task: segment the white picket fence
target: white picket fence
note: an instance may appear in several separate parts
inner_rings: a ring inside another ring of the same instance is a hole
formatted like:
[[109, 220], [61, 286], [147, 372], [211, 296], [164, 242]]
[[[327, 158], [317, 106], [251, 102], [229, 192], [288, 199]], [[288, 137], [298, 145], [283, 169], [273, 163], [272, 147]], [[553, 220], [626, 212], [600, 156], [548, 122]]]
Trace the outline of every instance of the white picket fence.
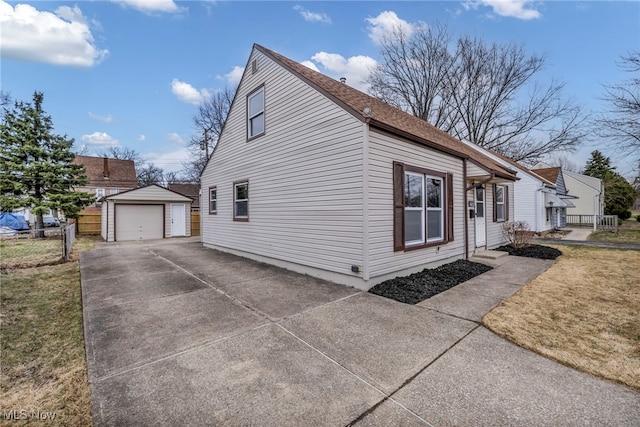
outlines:
[[589, 215], [567, 214], [567, 226], [588, 227], [592, 227], [596, 231], [609, 231], [617, 233], [618, 231], [618, 215]]

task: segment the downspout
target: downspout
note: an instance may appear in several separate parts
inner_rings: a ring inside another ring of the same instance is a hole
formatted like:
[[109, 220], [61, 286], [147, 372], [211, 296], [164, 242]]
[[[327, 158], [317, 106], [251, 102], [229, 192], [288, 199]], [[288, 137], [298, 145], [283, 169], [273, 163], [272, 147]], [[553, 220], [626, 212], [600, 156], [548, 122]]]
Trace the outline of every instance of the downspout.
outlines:
[[369, 117], [363, 123], [363, 156], [362, 183], [363, 187], [362, 194], [363, 199], [362, 206], [363, 210], [362, 219], [363, 219], [362, 230], [363, 237], [362, 250], [363, 263], [362, 270], [362, 278], [365, 282], [369, 280], [370, 276], [369, 259], [369, 174]]
[[468, 244], [469, 240], [468, 225], [468, 219], [467, 204], [468, 192], [466, 188], [467, 176], [467, 162], [466, 158], [463, 158], [463, 179], [462, 183], [463, 195], [463, 206], [464, 228], [464, 252], [465, 260], [469, 260], [469, 248]]

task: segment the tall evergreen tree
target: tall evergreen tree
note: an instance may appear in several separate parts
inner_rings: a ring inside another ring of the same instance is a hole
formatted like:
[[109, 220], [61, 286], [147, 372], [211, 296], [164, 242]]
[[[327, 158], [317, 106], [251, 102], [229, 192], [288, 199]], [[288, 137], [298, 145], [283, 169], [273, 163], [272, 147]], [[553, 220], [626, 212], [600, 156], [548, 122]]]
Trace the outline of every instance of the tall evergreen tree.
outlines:
[[32, 103], [16, 101], [12, 108], [6, 108], [0, 126], [0, 211], [9, 211], [19, 208], [29, 208], [36, 216], [36, 229], [40, 230], [39, 237], [44, 237], [42, 215], [50, 209], [62, 210], [67, 218], [77, 218], [79, 211], [94, 202], [94, 196], [88, 193], [72, 190], [87, 183], [84, 166], [72, 164], [74, 156], [71, 150], [73, 139], [54, 134], [51, 116], [47, 115], [42, 107], [44, 95], [40, 92], [34, 92]]
[[605, 204], [604, 211], [605, 215], [617, 215], [622, 219], [626, 219], [630, 217], [631, 213], [629, 209], [634, 203], [636, 196], [636, 192], [632, 185], [621, 175], [615, 171], [615, 167], [611, 165], [611, 161], [609, 157], [604, 156], [600, 151], [596, 150], [591, 153], [591, 158], [587, 161], [584, 173], [586, 175], [598, 178], [603, 181], [605, 195], [604, 200]]
[[606, 179], [608, 175], [615, 171], [615, 167], [612, 167], [610, 158], [605, 156], [600, 152], [600, 151], [596, 150], [591, 153], [591, 157], [587, 161], [584, 173], [586, 175], [598, 178], [604, 180]]

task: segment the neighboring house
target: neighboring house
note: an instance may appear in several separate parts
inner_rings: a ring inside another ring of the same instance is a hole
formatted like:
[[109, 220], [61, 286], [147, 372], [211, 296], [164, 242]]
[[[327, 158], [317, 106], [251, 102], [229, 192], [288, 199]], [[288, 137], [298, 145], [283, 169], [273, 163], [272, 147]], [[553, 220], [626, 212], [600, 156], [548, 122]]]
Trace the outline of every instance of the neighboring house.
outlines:
[[77, 155], [73, 161], [74, 164], [80, 164], [85, 166], [85, 173], [89, 183], [85, 186], [74, 189], [77, 191], [82, 191], [97, 195], [95, 205], [85, 208], [85, 210], [100, 210], [100, 198], [136, 188], [137, 182], [135, 167], [133, 160], [125, 160], [102, 157], [85, 156]]
[[567, 208], [576, 206], [571, 199], [576, 200], [573, 195], [570, 196], [566, 187], [566, 183], [564, 178], [564, 174], [561, 167], [538, 167], [542, 165], [540, 163], [532, 168], [532, 171], [547, 180], [554, 183], [556, 187], [556, 194], [545, 194], [545, 205], [548, 219], [549, 218], [553, 227], [558, 228], [566, 227], [567, 223]]
[[515, 172], [424, 121], [261, 46], [254, 45], [217, 145], [201, 177], [203, 204], [201, 237], [203, 245], [366, 290], [383, 280], [469, 256], [474, 250], [503, 245], [502, 224], [513, 217], [513, 182], [517, 179]]
[[558, 206], [560, 202], [556, 189], [556, 183], [548, 180], [515, 161], [492, 150], [488, 150], [465, 140], [464, 143], [477, 150], [483, 153], [507, 167], [512, 167], [517, 173], [518, 180], [514, 183], [514, 215], [513, 219], [517, 221], [526, 221], [531, 230], [539, 233], [551, 230], [557, 227], [557, 216], [555, 223], [552, 213], [552, 204], [555, 202]]
[[191, 211], [196, 212], [200, 212], [200, 184], [194, 183], [168, 183], [168, 189], [176, 192], [186, 196], [192, 199]]
[[104, 197], [101, 206], [101, 237], [107, 241], [123, 241], [157, 239], [168, 237], [175, 237], [190, 236], [191, 224], [190, 206], [192, 202], [190, 198], [154, 184], [144, 187], [122, 192]]
[[563, 170], [563, 174], [565, 179], [565, 185], [570, 194], [579, 197], [574, 201], [575, 207], [569, 207], [568, 214], [577, 215], [604, 215], [604, 185], [601, 179], [569, 171]]

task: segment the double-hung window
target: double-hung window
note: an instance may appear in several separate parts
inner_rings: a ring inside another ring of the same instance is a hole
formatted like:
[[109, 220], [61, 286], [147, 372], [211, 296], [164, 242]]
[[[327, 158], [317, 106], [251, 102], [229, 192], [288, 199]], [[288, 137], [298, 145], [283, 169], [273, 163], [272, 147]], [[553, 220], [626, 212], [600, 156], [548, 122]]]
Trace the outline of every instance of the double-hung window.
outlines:
[[453, 240], [453, 206], [452, 175], [411, 166], [394, 162], [394, 250], [412, 249], [445, 243]]
[[214, 186], [209, 188], [209, 213], [212, 214], [216, 214], [217, 212], [217, 187]]
[[494, 222], [504, 222], [509, 220], [508, 186], [493, 184], [493, 209], [494, 207], [493, 218]]
[[249, 205], [248, 207], [249, 199], [249, 185], [248, 181], [243, 181], [234, 183], [234, 221], [248, 221], [249, 215]]
[[265, 101], [264, 86], [249, 95], [247, 99], [247, 127], [248, 125], [247, 134], [249, 139], [256, 137], [265, 133]]

